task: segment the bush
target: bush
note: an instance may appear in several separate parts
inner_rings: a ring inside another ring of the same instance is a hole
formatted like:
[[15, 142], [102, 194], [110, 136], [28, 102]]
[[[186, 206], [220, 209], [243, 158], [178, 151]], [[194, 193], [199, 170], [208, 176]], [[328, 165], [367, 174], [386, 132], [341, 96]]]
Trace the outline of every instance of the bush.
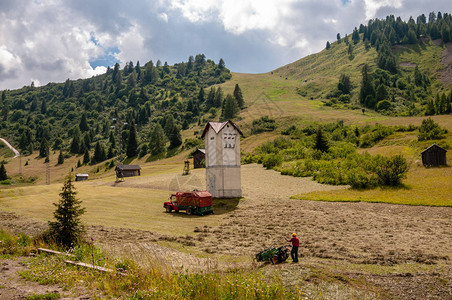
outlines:
[[436, 139], [440, 139], [444, 138], [444, 134], [447, 133], [447, 130], [440, 127], [439, 124], [435, 123], [433, 119], [429, 118], [423, 120], [421, 125], [419, 128], [419, 132], [418, 139], [419, 141]]
[[385, 100], [381, 100], [383, 101], [379, 101], [376, 106], [376, 110], [379, 111], [390, 109], [392, 105], [389, 101]]
[[282, 164], [282, 159], [281, 155], [273, 153], [271, 153], [266, 155], [265, 155], [262, 162], [263, 166], [267, 168], [267, 169], [271, 169]]
[[255, 134], [263, 132], [267, 132], [275, 130], [277, 127], [275, 123], [275, 120], [271, 119], [267, 116], [264, 116], [259, 119], [255, 120], [254, 119], [252, 123], [251, 134]]
[[344, 95], [339, 96], [338, 100], [343, 103], [350, 103], [351, 98], [349, 94], [342, 94]]
[[408, 166], [405, 158], [401, 155], [396, 155], [389, 158], [379, 155], [377, 155], [375, 159], [375, 172], [378, 176], [380, 180], [381, 184], [386, 185], [392, 186], [399, 185], [402, 179], [406, 177], [406, 174], [408, 170]]

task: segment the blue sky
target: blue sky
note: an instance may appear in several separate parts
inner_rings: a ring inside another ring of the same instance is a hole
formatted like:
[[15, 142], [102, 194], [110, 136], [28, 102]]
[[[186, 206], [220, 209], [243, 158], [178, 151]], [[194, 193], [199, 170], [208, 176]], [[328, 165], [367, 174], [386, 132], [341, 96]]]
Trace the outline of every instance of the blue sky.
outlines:
[[68, 78], [72, 79], [85, 78], [105, 72], [106, 68], [119, 61], [122, 66], [129, 61], [143, 65], [150, 60], [166, 62], [172, 64], [187, 60], [189, 56], [201, 53], [217, 62], [221, 57], [226, 62], [226, 66], [234, 72], [258, 73], [267, 72], [323, 49], [327, 40], [334, 41], [338, 32], [343, 36], [352, 32], [354, 27], [376, 17], [382, 18], [391, 13], [404, 19], [433, 11], [450, 12], [450, 0], [427, 1], [423, 0], [133, 0], [66, 0], [0, 0], [0, 90], [19, 88], [34, 81], [36, 85], [44, 85], [50, 82], [63, 82]]

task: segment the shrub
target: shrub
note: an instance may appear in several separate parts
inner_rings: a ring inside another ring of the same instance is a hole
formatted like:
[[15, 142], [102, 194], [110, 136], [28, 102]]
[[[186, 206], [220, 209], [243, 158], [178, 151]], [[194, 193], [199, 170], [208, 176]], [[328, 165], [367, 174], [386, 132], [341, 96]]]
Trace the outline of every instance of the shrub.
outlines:
[[262, 162], [263, 166], [267, 168], [267, 169], [271, 169], [282, 164], [282, 159], [281, 155], [273, 153], [271, 153], [264, 156]]
[[375, 159], [375, 172], [378, 176], [381, 182], [381, 184], [386, 185], [394, 186], [400, 184], [402, 179], [406, 177], [406, 174], [408, 170], [408, 166], [405, 158], [401, 155], [396, 155], [389, 158], [379, 155], [377, 155]]
[[392, 105], [388, 100], [381, 100], [383, 101], [379, 101], [376, 106], [376, 110], [379, 111], [390, 109]]
[[419, 141], [436, 139], [440, 139], [444, 138], [444, 134], [447, 133], [447, 130], [443, 129], [438, 125], [440, 124], [435, 123], [433, 119], [429, 118], [423, 120], [421, 125], [419, 128], [419, 132], [418, 139]]
[[251, 134], [255, 134], [263, 132], [267, 132], [275, 130], [277, 127], [275, 123], [275, 120], [271, 119], [267, 116], [264, 116], [259, 119], [255, 120], [254, 119], [252, 123]]
[[338, 100], [343, 103], [350, 103], [351, 98], [349, 94], [342, 94], [344, 95], [339, 96]]

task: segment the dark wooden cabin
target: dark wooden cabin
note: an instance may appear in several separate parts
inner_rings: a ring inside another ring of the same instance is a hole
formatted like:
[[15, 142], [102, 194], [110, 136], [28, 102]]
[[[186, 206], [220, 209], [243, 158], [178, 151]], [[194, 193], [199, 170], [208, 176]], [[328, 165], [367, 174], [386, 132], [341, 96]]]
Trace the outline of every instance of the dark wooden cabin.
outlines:
[[136, 176], [140, 176], [141, 174], [141, 167], [137, 165], [117, 165], [115, 169], [117, 177], [119, 178]]
[[205, 161], [205, 149], [197, 149], [193, 154], [193, 165], [195, 169], [197, 168], [201, 168], [205, 166], [205, 162], [203, 166], [202, 162]]
[[447, 165], [446, 152], [448, 151], [441, 147], [436, 144], [433, 144], [422, 152], [421, 151], [422, 158], [422, 162], [424, 166], [445, 166]]

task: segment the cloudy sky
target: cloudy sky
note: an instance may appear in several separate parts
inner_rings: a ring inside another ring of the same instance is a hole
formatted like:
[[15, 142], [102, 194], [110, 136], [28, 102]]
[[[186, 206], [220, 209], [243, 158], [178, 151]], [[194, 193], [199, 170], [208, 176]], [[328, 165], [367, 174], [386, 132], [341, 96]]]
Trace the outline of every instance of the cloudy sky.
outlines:
[[148, 60], [167, 62], [171, 64], [187, 60], [189, 56], [201, 53], [217, 62], [222, 57], [231, 71], [253, 73], [266, 72], [323, 49], [327, 40], [334, 41], [338, 32], [342, 35], [351, 33], [354, 27], [376, 17], [381, 18], [391, 14], [407, 19], [411, 15], [415, 17], [423, 13], [427, 15], [431, 11], [452, 13], [450, 0], [229, 0], [5, 0], [0, 0], [0, 90], [19, 88], [34, 81], [36, 85], [44, 85], [50, 82], [62, 82], [68, 78], [73, 79], [84, 78], [105, 72], [106, 67], [118, 62], [122, 64], [131, 61], [144, 65]]

